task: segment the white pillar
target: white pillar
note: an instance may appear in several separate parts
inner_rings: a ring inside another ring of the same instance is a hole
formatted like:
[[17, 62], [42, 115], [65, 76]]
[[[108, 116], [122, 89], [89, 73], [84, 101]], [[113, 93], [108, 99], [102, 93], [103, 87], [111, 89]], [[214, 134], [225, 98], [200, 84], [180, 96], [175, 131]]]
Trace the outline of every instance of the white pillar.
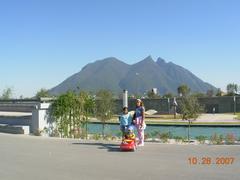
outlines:
[[123, 107], [128, 107], [128, 91], [127, 90], [123, 90]]
[[39, 103], [35, 106], [37, 107], [32, 111], [32, 119], [31, 130], [30, 128], [31, 133], [33, 133], [41, 131], [45, 128], [49, 128], [50, 125], [48, 121], [48, 117], [47, 113], [50, 105], [50, 103]]

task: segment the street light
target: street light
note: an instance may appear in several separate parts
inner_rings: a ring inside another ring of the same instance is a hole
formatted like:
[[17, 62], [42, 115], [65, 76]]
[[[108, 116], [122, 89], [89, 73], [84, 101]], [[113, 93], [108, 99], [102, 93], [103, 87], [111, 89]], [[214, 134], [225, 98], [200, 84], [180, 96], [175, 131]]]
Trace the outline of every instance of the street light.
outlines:
[[168, 103], [168, 114], [170, 114], [170, 98], [167, 99]]
[[233, 96], [234, 108], [234, 116], [236, 113], [236, 98], [237, 97]]
[[174, 114], [174, 119], [176, 119], [176, 108], [178, 105], [176, 101], [176, 97], [175, 96], [173, 100]]

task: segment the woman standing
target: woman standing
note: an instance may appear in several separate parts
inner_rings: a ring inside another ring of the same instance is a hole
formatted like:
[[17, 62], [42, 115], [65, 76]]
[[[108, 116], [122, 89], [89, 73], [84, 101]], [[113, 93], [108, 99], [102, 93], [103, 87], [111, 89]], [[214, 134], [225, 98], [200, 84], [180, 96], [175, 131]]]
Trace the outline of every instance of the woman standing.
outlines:
[[143, 103], [140, 99], [137, 99], [136, 104], [136, 108], [135, 112], [134, 121], [133, 121], [137, 130], [139, 142], [138, 143], [139, 146], [144, 146], [144, 130], [146, 127], [146, 125], [144, 121], [145, 117], [145, 109]]

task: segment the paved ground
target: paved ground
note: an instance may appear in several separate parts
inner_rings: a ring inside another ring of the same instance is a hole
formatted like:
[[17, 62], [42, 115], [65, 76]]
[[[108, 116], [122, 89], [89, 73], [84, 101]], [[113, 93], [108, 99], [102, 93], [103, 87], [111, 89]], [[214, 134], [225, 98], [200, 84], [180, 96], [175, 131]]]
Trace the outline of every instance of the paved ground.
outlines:
[[236, 119], [237, 115], [229, 114], [202, 114], [198, 117], [197, 122], [240, 122], [240, 120]]
[[[216, 113], [218, 114], [201, 114], [196, 121], [197, 122], [232, 122], [240, 122], [240, 120], [236, 119], [237, 115], [229, 114], [222, 114]], [[0, 118], [1, 116], [6, 117], [22, 117], [31, 116], [32, 114], [33, 113], [19, 112], [12, 112], [0, 111]], [[158, 122], [161, 121], [168, 122], [183, 121], [180, 119], [167, 119], [169, 120], [163, 119], [159, 119], [159, 116], [157, 115], [151, 115], [151, 117], [155, 117], [156, 118], [146, 119], [149, 120]], [[95, 118], [94, 120], [96, 120]]]
[[[237, 115], [229, 114], [223, 114], [225, 113], [219, 114], [210, 114], [204, 113], [206, 114], [201, 114], [196, 120], [195, 122], [203, 122], [201, 123], [208, 122], [214, 122], [225, 123], [223, 122], [239, 123], [240, 121], [240, 120], [235, 118], [237, 118]], [[182, 119], [160, 119], [159, 120], [158, 115], [156, 115], [155, 118], [148, 119], [146, 118], [147, 122], [149, 120], [152, 122], [182, 122]], [[150, 116], [153, 117], [154, 117], [154, 115]]]
[[[228, 179], [235, 180], [239, 179], [240, 157], [240, 146], [235, 146], [185, 145], [176, 145], [156, 144], [150, 143], [145, 146], [140, 148], [137, 152], [119, 152], [119, 148], [117, 142], [102, 142], [59, 139], [54, 139], [39, 137], [32, 137], [21, 135], [0, 134], [0, 180], [15, 180], [19, 179], [30, 180], [50, 179], [57, 180], [98, 180], [102, 179], [107, 180], [113, 180], [117, 179], [132, 180], [138, 179], [149, 180], [153, 179], [174, 180], [178, 179], [191, 180], [209, 180], [224, 180]], [[208, 156], [213, 160], [217, 157], [234, 157], [235, 159], [232, 165], [218, 165], [214, 164], [208, 165], [204, 165], [200, 164], [194, 165], [189, 164], [188, 158], [194, 156], [201, 158]]]

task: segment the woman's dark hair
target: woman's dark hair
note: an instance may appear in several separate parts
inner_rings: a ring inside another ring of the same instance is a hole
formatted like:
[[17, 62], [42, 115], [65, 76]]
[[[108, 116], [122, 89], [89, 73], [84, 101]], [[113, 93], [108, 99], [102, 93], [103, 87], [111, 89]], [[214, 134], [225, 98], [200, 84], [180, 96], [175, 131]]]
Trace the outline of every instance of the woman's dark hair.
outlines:
[[123, 107], [123, 111], [128, 110], [128, 107]]
[[137, 119], [136, 118], [136, 112], [134, 112], [133, 116], [133, 120]]
[[[143, 107], [144, 107], [144, 105], [143, 101], [140, 101], [140, 106]], [[136, 105], [136, 107], [137, 107], [137, 106]]]

